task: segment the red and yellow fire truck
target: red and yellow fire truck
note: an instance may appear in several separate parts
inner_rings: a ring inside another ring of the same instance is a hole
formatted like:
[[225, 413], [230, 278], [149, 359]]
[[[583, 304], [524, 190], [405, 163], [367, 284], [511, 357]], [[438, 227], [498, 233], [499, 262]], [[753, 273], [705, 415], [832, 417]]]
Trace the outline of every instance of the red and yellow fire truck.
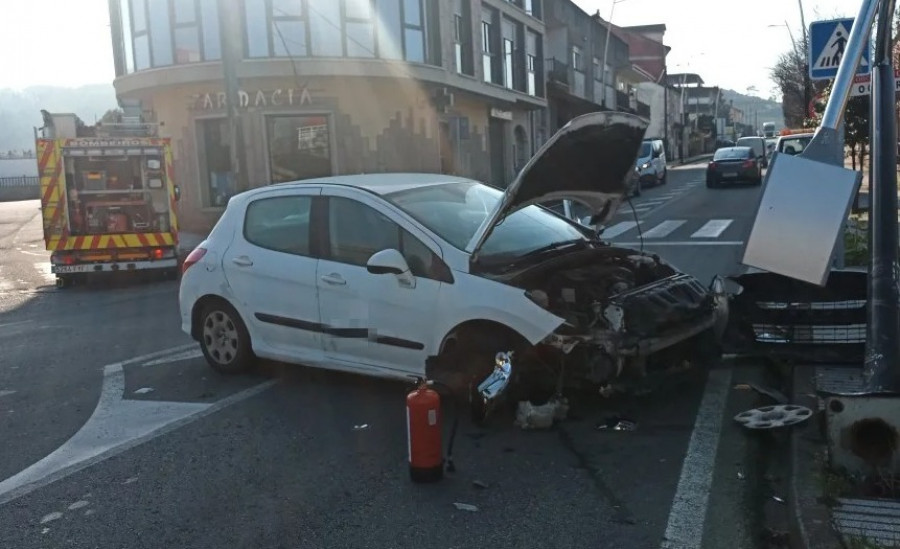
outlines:
[[42, 111], [45, 125], [35, 132], [40, 183], [44, 238], [47, 250], [51, 252], [51, 271], [56, 274], [58, 287], [65, 287], [89, 274], [155, 270], [165, 274], [177, 275], [177, 250], [178, 227], [176, 205], [180, 192], [174, 180], [170, 139], [157, 136], [156, 126], [133, 119], [87, 127], [73, 114], [53, 114]]

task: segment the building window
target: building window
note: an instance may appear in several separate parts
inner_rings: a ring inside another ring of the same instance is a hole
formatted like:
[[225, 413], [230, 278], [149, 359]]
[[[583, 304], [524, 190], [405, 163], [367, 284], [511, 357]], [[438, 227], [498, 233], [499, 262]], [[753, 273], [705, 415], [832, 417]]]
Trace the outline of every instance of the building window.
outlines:
[[203, 58], [208, 61], [221, 59], [221, 48], [219, 23], [218, 14], [218, 0], [199, 0], [200, 14], [203, 43]]
[[198, 62], [202, 60], [201, 51], [199, 22], [196, 3], [192, 2], [177, 1], [173, 3], [174, 13], [174, 51], [175, 63], [180, 64]]
[[577, 46], [572, 46], [572, 57], [571, 61], [574, 70], [581, 71], [583, 70], [583, 65], [582, 52], [581, 48]]
[[174, 61], [171, 26], [169, 20], [169, 0], [147, 0], [147, 5], [149, 17], [152, 63], [154, 67], [165, 66], [171, 65]]
[[226, 117], [215, 119], [205, 119], [197, 121], [197, 129], [202, 180], [204, 181], [204, 204], [208, 206], [224, 208], [227, 204], [229, 198], [235, 194], [235, 179], [232, 171], [230, 145], [230, 129]]
[[537, 92], [536, 84], [538, 79], [537, 76], [538, 42], [539, 39], [536, 33], [528, 31], [526, 35], [526, 92], [530, 95], [535, 96]]
[[505, 38], [503, 41], [504, 69], [504, 86], [510, 89], [514, 89], [513, 59], [514, 49], [514, 41]]
[[405, 57], [406, 61], [422, 63], [425, 63], [425, 42], [424, 19], [422, 5], [422, 0], [403, 0], [403, 16]]
[[332, 175], [332, 166], [329, 123], [327, 116], [291, 116], [268, 116], [266, 120], [270, 180], [275, 183]]
[[343, 57], [343, 52], [340, 2], [329, 0], [330, 1], [311, 2], [307, 3], [310, 13], [310, 30], [312, 55], [327, 57]]
[[307, 56], [308, 52], [306, 26], [301, 0], [271, 0], [271, 11], [270, 15], [273, 52], [274, 56], [278, 57]]
[[143, 70], [151, 67], [149, 34], [148, 30], [145, 0], [131, 0], [131, 24], [133, 35], [134, 62], [135, 70]]
[[532, 0], [524, 0], [524, 9], [526, 13], [530, 15], [534, 15], [533, 4]]
[[135, 69], [134, 62], [134, 51], [132, 37], [133, 36], [130, 4], [130, 0], [120, 0], [120, 14], [122, 22], [123, 49], [125, 72], [127, 74], [133, 73]]
[[492, 47], [493, 41], [493, 33], [492, 24], [486, 21], [482, 21], [482, 38], [483, 60], [483, 78], [485, 82], [493, 82], [493, 51]]
[[455, 55], [456, 69], [458, 73], [474, 76], [473, 47], [471, 21], [471, 11], [470, 0], [455, 0], [454, 5], [454, 21], [453, 34]]
[[347, 57], [375, 57], [375, 32], [371, 0], [345, 0], [345, 44]]

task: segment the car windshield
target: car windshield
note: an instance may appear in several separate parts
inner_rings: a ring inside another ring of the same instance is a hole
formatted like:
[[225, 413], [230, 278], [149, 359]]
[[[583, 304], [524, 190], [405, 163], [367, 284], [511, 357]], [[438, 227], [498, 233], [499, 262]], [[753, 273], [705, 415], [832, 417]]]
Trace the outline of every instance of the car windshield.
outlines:
[[639, 154], [639, 158], [645, 158], [651, 156], [651, 144], [648, 142], [643, 142]]
[[[388, 194], [384, 197], [394, 203], [423, 225], [458, 249], [464, 249], [482, 223], [490, 214], [503, 195], [502, 191], [474, 181], [467, 181], [430, 186], [425, 186]], [[514, 258], [553, 244], [577, 240], [585, 241], [588, 237], [569, 222], [538, 206], [532, 205], [511, 214], [498, 225], [481, 248], [481, 256], [496, 259]]]
[[735, 148], [720, 149], [715, 152], [713, 159], [714, 160], [744, 159], [750, 156], [751, 149], [748, 147], [733, 147]]
[[812, 136], [805, 136], [801, 137], [794, 137], [782, 139], [780, 150], [783, 152], [790, 152], [794, 154], [799, 154], [803, 152], [808, 144], [812, 140]]

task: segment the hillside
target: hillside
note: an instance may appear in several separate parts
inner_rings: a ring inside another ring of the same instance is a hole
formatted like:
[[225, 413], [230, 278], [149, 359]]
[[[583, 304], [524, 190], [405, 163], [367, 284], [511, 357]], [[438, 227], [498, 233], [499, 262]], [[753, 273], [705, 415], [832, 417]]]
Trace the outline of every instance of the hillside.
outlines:
[[760, 126], [765, 122], [775, 122], [776, 131], [785, 127], [782, 106], [781, 102], [765, 99], [760, 97], [743, 94], [736, 91], [722, 88], [722, 96], [726, 102], [732, 102], [733, 106], [744, 111], [745, 115], [749, 117], [753, 116], [754, 108], [758, 113], [758, 118]]
[[33, 149], [34, 145], [33, 128], [42, 126], [41, 108], [53, 112], [75, 112], [86, 124], [92, 124], [108, 110], [117, 106], [114, 89], [111, 84], [98, 84], [72, 88], [45, 86], [30, 87], [20, 91], [8, 89], [0, 89], [0, 150], [10, 150]]

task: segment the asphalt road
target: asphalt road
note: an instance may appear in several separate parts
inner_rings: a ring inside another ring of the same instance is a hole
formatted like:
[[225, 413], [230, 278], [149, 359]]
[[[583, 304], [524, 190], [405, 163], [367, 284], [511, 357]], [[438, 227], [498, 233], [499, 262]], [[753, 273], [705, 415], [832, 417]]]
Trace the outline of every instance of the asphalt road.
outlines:
[[[120, 280], [58, 291], [48, 271], [36, 201], [0, 203], [0, 441], [0, 548], [85, 547], [448, 547], [690, 547], [683, 539], [703, 540], [703, 547], [741, 547], [754, 526], [737, 468], [750, 459], [743, 436], [729, 417], [754, 402], [747, 391], [732, 391], [729, 382], [749, 373], [723, 365], [706, 374], [685, 375], [650, 396], [580, 403], [569, 420], [549, 432], [520, 431], [502, 416], [481, 430], [463, 419], [454, 451], [457, 470], [438, 485], [412, 485], [407, 474], [403, 384], [266, 363], [256, 375], [224, 378], [208, 369], [192, 342], [179, 331], [176, 282]], [[646, 247], [706, 281], [715, 273], [733, 273], [753, 217], [760, 188], [705, 189], [702, 167], [671, 168], [668, 185], [647, 189], [634, 203]], [[615, 224], [635, 220], [630, 208], [609, 225], [613, 241], [640, 244], [636, 226], [626, 230]], [[598, 431], [594, 426], [613, 414], [637, 421], [636, 432]], [[731, 220], [723, 229], [705, 229], [708, 236], [692, 238], [709, 220]], [[731, 521], [725, 528], [706, 518], [711, 507]], [[455, 509], [454, 502], [476, 505], [476, 512]]]

